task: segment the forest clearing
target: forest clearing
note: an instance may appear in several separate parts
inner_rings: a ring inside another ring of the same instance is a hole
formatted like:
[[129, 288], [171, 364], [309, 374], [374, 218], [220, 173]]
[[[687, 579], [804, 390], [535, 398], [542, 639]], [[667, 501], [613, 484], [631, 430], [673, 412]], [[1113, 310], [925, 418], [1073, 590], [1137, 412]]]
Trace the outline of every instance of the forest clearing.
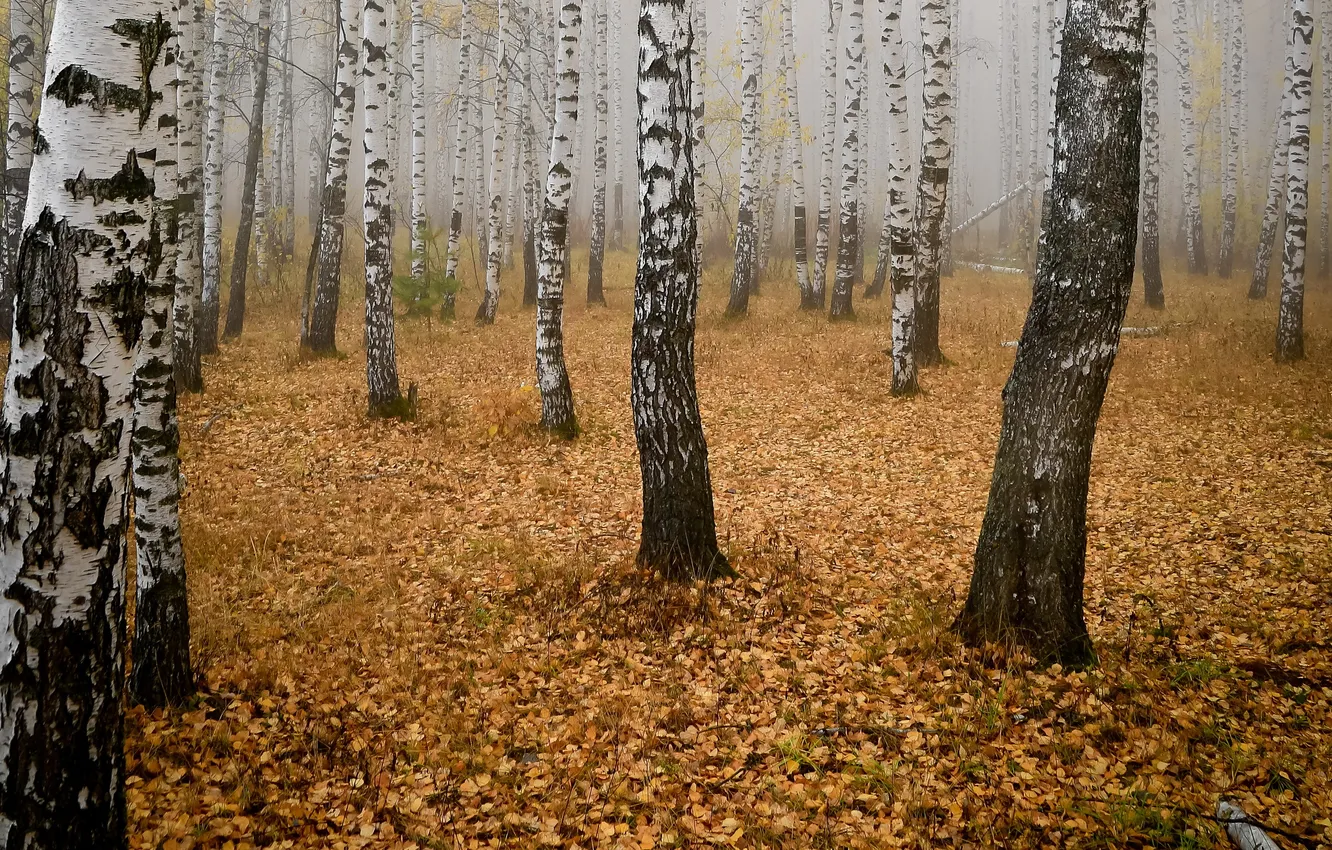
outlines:
[[1100, 425], [1088, 502], [1086, 608], [1098, 666], [1076, 673], [964, 647], [949, 628], [965, 597], [997, 439], [1000, 397], [1031, 290], [1025, 277], [961, 271], [947, 283], [940, 336], [951, 365], [929, 370], [925, 395], [890, 398], [889, 304], [862, 302], [858, 322], [835, 326], [798, 310], [793, 289], [757, 297], [744, 324], [722, 319], [726, 283], [719, 268], [705, 274], [698, 335], [699, 391], [712, 464], [719, 537], [739, 579], [682, 586], [661, 583], [634, 567], [641, 508], [628, 387], [632, 254], [609, 255], [605, 307], [566, 313], [567, 355], [584, 432], [572, 443], [543, 435], [532, 380], [532, 315], [506, 296], [494, 327], [400, 322], [399, 370], [421, 389], [416, 422], [367, 421], [360, 345], [344, 339], [345, 359], [299, 358], [291, 304], [257, 307], [243, 345], [226, 346], [208, 368], [208, 393], [182, 398], [183, 518], [200, 695], [181, 711], [130, 709], [127, 726], [132, 847], [658, 847], [1217, 846], [1225, 840], [1210, 818], [1219, 795], [1311, 846], [1332, 842], [1331, 718], [1332, 396], [1327, 387], [1332, 319], [1326, 287], [1313, 286], [1305, 317], [1310, 359], [1276, 369], [1269, 358], [1275, 303], [1248, 302], [1235, 283], [1172, 275], [1168, 310], [1145, 311], [1138, 284], [1125, 326], [1163, 328], [1159, 337], [1124, 338]]

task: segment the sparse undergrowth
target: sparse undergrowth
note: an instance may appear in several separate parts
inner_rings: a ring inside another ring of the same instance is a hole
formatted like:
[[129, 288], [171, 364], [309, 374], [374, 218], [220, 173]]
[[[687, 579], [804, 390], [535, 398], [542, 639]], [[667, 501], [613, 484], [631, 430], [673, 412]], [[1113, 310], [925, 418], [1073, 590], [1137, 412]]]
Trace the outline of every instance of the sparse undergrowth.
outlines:
[[722, 286], [709, 278], [698, 339], [699, 383], [723, 546], [740, 579], [680, 588], [636, 570], [638, 475], [627, 387], [632, 265], [619, 254], [609, 257], [606, 311], [570, 307], [565, 335], [583, 433], [571, 443], [542, 436], [532, 379], [531, 316], [509, 295], [494, 328], [409, 322], [399, 327], [401, 374], [421, 386], [416, 421], [367, 420], [355, 303], [341, 319], [346, 359], [293, 359], [294, 311], [263, 311], [208, 369], [208, 395], [183, 402], [187, 530], [198, 663], [206, 686], [196, 706], [129, 719], [131, 833], [134, 847], [582, 847], [1215, 846], [1220, 833], [1205, 817], [1226, 794], [1263, 820], [1332, 844], [1332, 658], [1327, 601], [1332, 590], [1332, 330], [1326, 289], [1310, 290], [1308, 363], [1278, 368], [1270, 362], [1274, 304], [1249, 305], [1238, 282], [1167, 280], [1170, 307], [1163, 315], [1134, 307], [1128, 325], [1169, 327], [1165, 334], [1125, 341], [1100, 430], [1089, 505], [1087, 616], [1101, 664], [1087, 673], [1036, 669], [1014, 654], [964, 649], [947, 629], [965, 594], [999, 424], [999, 400], [1028, 293], [1022, 279], [970, 275], [945, 283], [943, 345], [954, 366], [923, 373], [923, 397], [889, 398], [887, 302], [857, 303], [859, 322], [832, 326], [769, 283], [744, 322], [722, 321]]

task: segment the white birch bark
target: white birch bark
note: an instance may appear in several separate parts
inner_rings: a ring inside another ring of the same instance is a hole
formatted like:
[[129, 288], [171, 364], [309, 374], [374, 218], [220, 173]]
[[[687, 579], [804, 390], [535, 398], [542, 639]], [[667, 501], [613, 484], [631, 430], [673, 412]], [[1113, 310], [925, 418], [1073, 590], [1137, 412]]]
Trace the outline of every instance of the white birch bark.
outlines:
[[[445, 276], [453, 281], [457, 279], [461, 250], [461, 239], [464, 221], [465, 190], [467, 181], [466, 167], [467, 115], [470, 100], [467, 96], [471, 74], [471, 46], [473, 23], [471, 0], [463, 0], [458, 57], [458, 85], [457, 89], [458, 105], [456, 116], [452, 182], [452, 195]], [[454, 312], [454, 300], [451, 295], [446, 297], [442, 310], [442, 319], [452, 319]]]
[[1147, 0], [1147, 15], [1145, 23], [1145, 46], [1143, 76], [1142, 139], [1143, 156], [1141, 213], [1142, 229], [1142, 256], [1145, 304], [1158, 309], [1165, 306], [1163, 277], [1161, 272], [1159, 199], [1160, 193], [1160, 121], [1159, 66], [1157, 30], [1154, 20], [1156, 0]]
[[68, 1], [57, 4], [49, 47], [41, 117], [42, 144], [34, 150], [18, 271], [14, 327], [0, 429], [0, 752], [0, 846], [15, 848], [96, 848], [125, 846], [126, 818], [123, 694], [125, 665], [126, 524], [135, 355], [139, 347], [143, 302], [159, 249], [153, 228], [153, 170], [164, 93], [153, 88], [172, 27], [159, 5], [143, 0]]
[[790, 126], [791, 184], [794, 260], [796, 279], [803, 309], [811, 309], [813, 296], [808, 263], [808, 238], [804, 159], [804, 141], [799, 109], [798, 69], [794, 45], [793, 0], [782, 0], [782, 47], [787, 67], [786, 89], [787, 99], [787, 116]]
[[478, 324], [494, 324], [500, 292], [500, 277], [502, 268], [504, 235], [503, 228], [506, 138], [509, 91], [510, 50], [509, 11], [512, 0], [498, 0], [498, 30], [495, 56], [496, 78], [489, 185], [487, 265], [484, 295], [475, 317]]
[[1225, 111], [1225, 134], [1222, 141], [1224, 158], [1222, 193], [1222, 228], [1218, 261], [1218, 274], [1224, 279], [1230, 278], [1233, 270], [1234, 249], [1237, 224], [1239, 168], [1240, 164], [1239, 103], [1242, 84], [1242, 68], [1237, 53], [1243, 52], [1242, 19], [1242, 7], [1230, 0], [1223, 3], [1225, 27], [1222, 37], [1224, 43], [1222, 76]]
[[624, 210], [623, 183], [624, 161], [623, 122], [623, 107], [621, 47], [622, 41], [621, 16], [621, 3], [608, 1], [610, 5], [608, 62], [610, 69], [612, 124], [611, 144], [613, 151], [610, 185], [611, 189], [610, 247], [614, 250], [624, 250]]
[[426, 105], [424, 0], [411, 0], [412, 146], [411, 218], [411, 275], [418, 281], [425, 276], [425, 258], [428, 223], [426, 173], [426, 148], [427, 118]]
[[[888, 83], [888, 101], [892, 130], [889, 166], [889, 190], [885, 211], [884, 236], [880, 241], [880, 268], [886, 255], [891, 258], [892, 338], [892, 393], [899, 396], [915, 394], [918, 390], [915, 337], [916, 329], [916, 261], [912, 201], [912, 174], [909, 113], [902, 29], [902, 0], [888, 0], [881, 40], [884, 58], [884, 76]], [[876, 278], [884, 272], [876, 271]]]
[[[1319, 229], [1319, 272], [1324, 279], [1332, 275], [1332, 221], [1329, 214], [1332, 209], [1332, 2], [1322, 1], [1320, 11], [1320, 57], [1321, 69], [1322, 127]], [[1232, 12], [1232, 18], [1238, 21], [1242, 14], [1242, 8]], [[1237, 23], [1232, 23], [1232, 31], [1240, 27]], [[1242, 46], [1242, 35], [1236, 38]], [[1235, 154], [1238, 160], [1238, 143]]]
[[180, 48], [177, 53], [176, 101], [178, 123], [178, 147], [177, 212], [178, 244], [175, 269], [176, 287], [174, 302], [174, 363], [176, 390], [197, 393], [203, 390], [200, 354], [197, 342], [197, 323], [202, 304], [203, 269], [201, 251], [201, 193], [203, 178], [203, 158], [202, 83], [204, 50], [203, 3], [199, 0], [177, 0], [177, 25]]
[[830, 318], [835, 320], [854, 317], [852, 302], [857, 246], [859, 240], [860, 118], [864, 51], [863, 0], [850, 0], [842, 78], [843, 92], [841, 173], [839, 215], [839, 241], [835, 280], [830, 305]]
[[219, 0], [215, 11], [209, 63], [209, 82], [203, 191], [204, 195], [202, 265], [203, 278], [196, 344], [201, 355], [217, 354], [218, 348], [218, 326], [220, 307], [220, 288], [223, 212], [225, 183], [223, 175], [225, 136], [226, 87], [230, 72], [231, 54], [226, 43], [228, 37], [227, 22], [231, 14], [229, 0]]
[[[1010, 126], [1015, 117], [1008, 107], [1011, 102], [1009, 90], [1011, 75], [1009, 64], [1009, 0], [999, 0], [1000, 34], [997, 62], [996, 94], [998, 101], [999, 160], [1000, 164], [1000, 194], [1003, 199], [1012, 193], [1014, 171], [1013, 167], [1012, 138]], [[1001, 251], [1008, 246], [1010, 210], [1005, 206], [1000, 208], [1000, 218], [998, 224], [998, 246]]]
[[[706, 97], [705, 74], [708, 56], [707, 0], [694, 0], [691, 21], [693, 27], [690, 58], [691, 68], [689, 93], [692, 109], [693, 151], [702, 152], [706, 142]], [[698, 218], [698, 225], [695, 229], [695, 258], [700, 275], [704, 268], [704, 236], [703, 221], [705, 210], [703, 199], [703, 168], [693, 168], [692, 173], [694, 184], [695, 212]]]
[[594, 49], [596, 70], [594, 79], [595, 97], [595, 119], [592, 190], [592, 211], [587, 290], [587, 304], [604, 304], [604, 261], [607, 233], [607, 175], [608, 73], [607, 14], [606, 5], [609, 0], [591, 0], [595, 11]]
[[9, 27], [7, 112], [3, 190], [4, 202], [2, 225], [3, 242], [0, 246], [0, 330], [7, 334], [12, 322], [14, 287], [13, 271], [18, 265], [18, 249], [22, 234], [30, 169], [32, 165], [37, 97], [42, 82], [43, 66], [38, 42], [42, 37], [44, 20], [39, 19], [46, 6], [36, 0], [12, 0], [9, 9]]
[[1181, 145], [1185, 234], [1188, 252], [1189, 270], [1191, 274], [1206, 274], [1208, 265], [1203, 240], [1200, 175], [1200, 155], [1198, 149], [1198, 136], [1194, 111], [1192, 51], [1185, 0], [1173, 0], [1174, 22], [1179, 85]]
[[1286, 190], [1286, 227], [1283, 260], [1283, 273], [1276, 341], [1276, 358], [1278, 362], [1290, 362], [1305, 359], [1303, 324], [1307, 241], [1308, 187], [1312, 93], [1312, 59], [1313, 25], [1312, 0], [1292, 0], [1291, 9], [1292, 66], [1285, 98], [1289, 103], [1290, 127]]
[[1291, 133], [1291, 95], [1294, 89], [1295, 48], [1293, 41], [1294, 27], [1290, 26], [1287, 30], [1285, 69], [1282, 100], [1276, 128], [1266, 200], [1255, 257], [1255, 262], [1248, 297], [1256, 300], [1266, 298], [1271, 259], [1281, 221], [1282, 202], [1285, 198]]
[[837, 74], [837, 46], [843, 8], [843, 0], [825, 0], [827, 13], [823, 19], [824, 32], [822, 81], [824, 85], [821, 136], [821, 159], [818, 208], [815, 238], [815, 256], [812, 285], [813, 295], [812, 309], [822, 310], [825, 302], [827, 269], [831, 244], [831, 224], [834, 170], [836, 166], [836, 132], [837, 110], [836, 84]]
[[952, 53], [949, 44], [949, 0], [922, 0], [921, 9], [923, 60], [925, 65], [923, 139], [918, 187], [918, 228], [916, 234], [917, 266], [917, 322], [916, 339], [917, 361], [921, 366], [932, 366], [942, 362], [939, 338], [941, 235], [944, 226], [954, 121], [951, 93]]
[[581, 0], [561, 0], [558, 11], [558, 41], [555, 58], [555, 108], [538, 247], [538, 290], [536, 324], [536, 372], [542, 407], [541, 427], [550, 432], [570, 439], [577, 434], [577, 427], [571, 386], [565, 362], [562, 320], [566, 279], [568, 242], [567, 234], [573, 187], [574, 141], [579, 114], [580, 63], [579, 47], [583, 21]]
[[759, 0], [741, 0], [740, 13], [741, 88], [741, 141], [739, 163], [739, 192], [734, 257], [734, 267], [726, 315], [733, 317], [747, 315], [749, 297], [755, 282], [758, 244], [757, 218], [760, 117], [759, 66], [761, 51], [758, 12]]

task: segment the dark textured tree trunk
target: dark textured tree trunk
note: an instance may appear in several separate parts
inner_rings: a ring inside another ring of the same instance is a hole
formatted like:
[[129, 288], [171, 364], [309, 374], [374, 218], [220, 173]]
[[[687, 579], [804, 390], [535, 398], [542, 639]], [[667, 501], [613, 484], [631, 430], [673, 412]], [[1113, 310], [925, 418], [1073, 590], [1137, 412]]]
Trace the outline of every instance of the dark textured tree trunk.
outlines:
[[643, 0], [639, 19], [640, 47], [638, 76], [640, 185], [652, 187], [642, 198], [631, 359], [631, 393], [643, 491], [642, 538], [637, 561], [672, 579], [712, 578], [732, 572], [717, 544], [710, 474], [695, 382], [694, 343], [700, 275], [694, 249], [697, 228], [689, 85], [693, 36], [684, 0]]
[[1004, 415], [986, 514], [976, 549], [969, 596], [955, 627], [971, 642], [1016, 641], [1043, 662], [1080, 666], [1095, 658], [1083, 615], [1087, 492], [1095, 431], [1114, 360], [1133, 278], [1139, 191], [1140, 117], [1146, 0], [1069, 0], [1057, 99], [1054, 180], [1032, 300], [1012, 373], [1003, 393]]
[[234, 339], [241, 335], [244, 326], [248, 261], [254, 227], [258, 173], [264, 138], [264, 103], [267, 89], [269, 45], [271, 36], [270, 16], [271, 0], [260, 0], [257, 45], [255, 84], [248, 134], [248, 142], [243, 180], [239, 227], [232, 261], [226, 322], [223, 335], [225, 339]]

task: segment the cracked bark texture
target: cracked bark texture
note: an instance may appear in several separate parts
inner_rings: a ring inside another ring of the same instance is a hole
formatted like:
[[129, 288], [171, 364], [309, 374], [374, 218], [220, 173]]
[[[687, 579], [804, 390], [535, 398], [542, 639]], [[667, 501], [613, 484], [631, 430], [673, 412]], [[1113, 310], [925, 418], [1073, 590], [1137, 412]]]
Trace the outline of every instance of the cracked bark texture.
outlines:
[[842, 79], [843, 91], [841, 171], [839, 214], [839, 236], [835, 277], [830, 306], [830, 318], [834, 320], [854, 318], [852, 298], [855, 279], [860, 226], [859, 215], [860, 153], [861, 131], [860, 119], [864, 64], [864, 0], [850, 0]]
[[950, 34], [949, 0], [923, 0], [920, 8], [925, 76], [923, 94], [923, 138], [918, 186], [916, 246], [917, 269], [916, 280], [916, 341], [917, 361], [920, 366], [934, 366], [944, 361], [939, 341], [940, 279], [942, 253], [942, 234], [946, 224], [947, 193], [952, 155], [954, 124], [951, 77], [953, 73]]
[[583, 22], [583, 8], [580, 0], [561, 0], [558, 11], [558, 43], [556, 53], [555, 109], [538, 246], [538, 288], [536, 326], [536, 370], [542, 408], [541, 426], [548, 432], [570, 439], [578, 433], [571, 386], [565, 362], [562, 324], [565, 285], [567, 281], [568, 221], [573, 189], [574, 140], [577, 133], [580, 78], [579, 46]]
[[672, 579], [688, 580], [732, 574], [717, 544], [710, 474], [695, 382], [694, 340], [699, 289], [699, 272], [694, 249], [697, 225], [689, 89], [692, 32], [683, 0], [643, 0], [639, 21], [640, 45], [638, 73], [639, 133], [640, 232], [631, 351], [631, 396], [643, 491], [643, 520], [638, 562]]
[[58, 3], [49, 50], [41, 118], [43, 141], [34, 151], [25, 228], [19, 251], [14, 332], [0, 427], [0, 672], [0, 846], [38, 850], [127, 846], [123, 714], [125, 659], [125, 544], [135, 357], [142, 328], [145, 292], [160, 249], [150, 224], [154, 189], [152, 173], [164, 93], [151, 85], [172, 30], [157, 4], [137, 0]]
[[32, 166], [38, 94], [42, 84], [43, 64], [39, 41], [42, 36], [45, 4], [36, 0], [12, 0], [9, 9], [9, 28], [7, 112], [3, 181], [4, 202], [2, 228], [4, 242], [0, 247], [0, 332], [9, 337], [13, 319], [14, 273], [17, 269], [17, 255], [22, 234], [30, 171]]
[[1276, 340], [1276, 361], [1281, 362], [1304, 360], [1303, 306], [1305, 290], [1308, 211], [1308, 183], [1312, 94], [1312, 65], [1313, 17], [1311, 0], [1291, 0], [1291, 65], [1286, 94], [1290, 126], [1286, 183], [1286, 226], [1283, 257], [1283, 272]]
[[1112, 369], [1133, 278], [1139, 190], [1140, 118], [1146, 0], [1069, 0], [1056, 106], [1056, 160], [1049, 213], [1039, 255], [1032, 300], [1011, 374], [1003, 392], [1003, 418], [986, 513], [976, 548], [969, 595], [955, 626], [969, 642], [1016, 642], [1043, 663], [1083, 666], [1095, 660], [1083, 613], [1087, 494], [1095, 431]]

